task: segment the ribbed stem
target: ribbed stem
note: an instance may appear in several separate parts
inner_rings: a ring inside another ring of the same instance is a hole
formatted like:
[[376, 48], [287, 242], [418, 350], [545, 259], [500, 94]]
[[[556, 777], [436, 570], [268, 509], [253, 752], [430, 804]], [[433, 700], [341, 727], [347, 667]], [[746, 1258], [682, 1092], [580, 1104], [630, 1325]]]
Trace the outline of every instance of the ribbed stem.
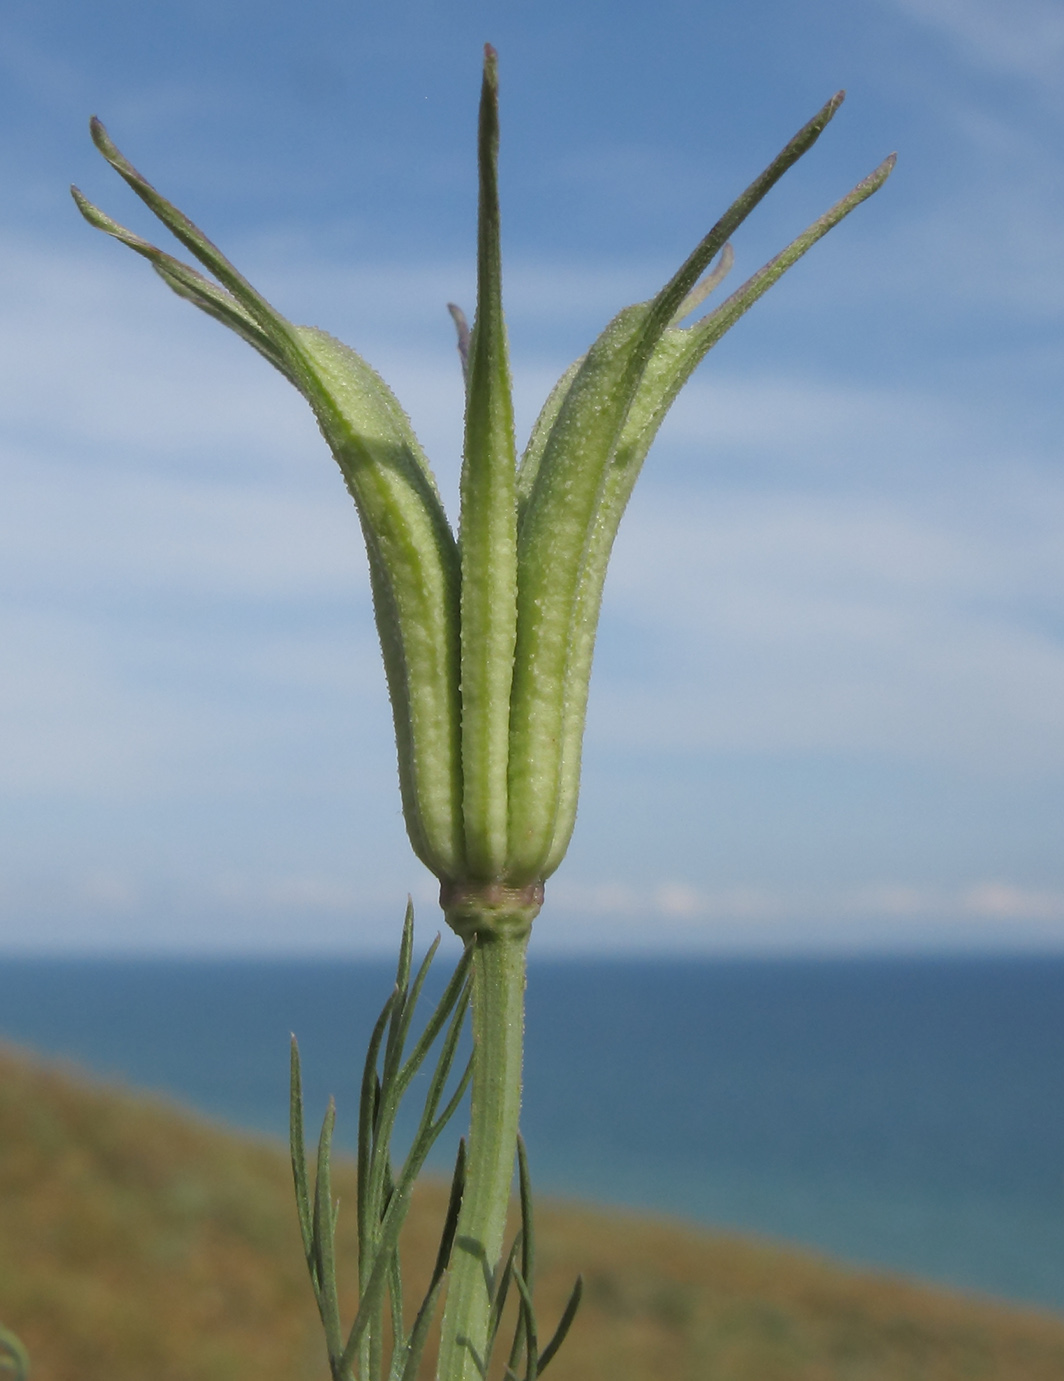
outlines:
[[472, 1024], [474, 1047], [470, 1129], [464, 1194], [450, 1266], [438, 1366], [438, 1381], [481, 1381], [488, 1333], [491, 1280], [501, 1254], [507, 1209], [512, 1187], [520, 1110], [526, 952], [530, 921], [525, 908], [504, 916], [493, 908], [484, 915], [491, 929], [476, 930], [472, 906], [464, 903], [461, 927], [473, 948]]

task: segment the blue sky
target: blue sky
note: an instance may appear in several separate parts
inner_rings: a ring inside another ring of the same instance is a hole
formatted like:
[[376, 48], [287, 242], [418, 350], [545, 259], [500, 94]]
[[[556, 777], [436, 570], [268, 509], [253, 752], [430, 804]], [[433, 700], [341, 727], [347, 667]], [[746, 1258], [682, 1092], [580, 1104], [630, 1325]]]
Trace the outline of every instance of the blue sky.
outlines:
[[770, 951], [1064, 946], [1064, 12], [1049, 0], [766, 0], [494, 3], [135, 3], [8, 0], [4, 22], [0, 346], [0, 950], [313, 951], [391, 949], [408, 890], [434, 929], [433, 884], [409, 852], [399, 813], [390, 725], [356, 520], [303, 401], [250, 350], [168, 293], [145, 265], [83, 224], [65, 190], [72, 181], [119, 219], [158, 239], [148, 216], [90, 146], [85, 122], [96, 112], [131, 159], [199, 223], [285, 313], [336, 333], [373, 361], [402, 398], [450, 496], [456, 491], [462, 392], [445, 301], [472, 303], [475, 114], [482, 42], [500, 49], [507, 307], [522, 433], [557, 375], [621, 306], [650, 295], [778, 147], [840, 86], [849, 98], [826, 135], [735, 237], [736, 275], [743, 278], [894, 149], [900, 162], [887, 187], [811, 253], [707, 358], [661, 434], [624, 522], [609, 580], [592, 691], [578, 832], [536, 928], [539, 950]]

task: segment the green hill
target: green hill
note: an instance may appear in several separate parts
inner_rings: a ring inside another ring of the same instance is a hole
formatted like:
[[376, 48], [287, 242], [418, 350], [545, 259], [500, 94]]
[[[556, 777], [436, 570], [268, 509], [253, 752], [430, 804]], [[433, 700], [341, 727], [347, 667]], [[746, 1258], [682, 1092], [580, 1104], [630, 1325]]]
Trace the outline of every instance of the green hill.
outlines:
[[[10, 1050], [0, 1052], [0, 1318], [30, 1347], [36, 1381], [326, 1381], [324, 1355], [298, 1243], [287, 1158], [275, 1145], [227, 1133], [163, 1103], [94, 1084], [83, 1077]], [[1064, 1318], [941, 1291], [887, 1276], [849, 1271], [809, 1255], [657, 1221], [554, 1203], [539, 1210], [541, 1317], [549, 1328], [577, 1271], [588, 1282], [584, 1307], [549, 1375], [556, 1381], [889, 1381], [1059, 1381], [1064, 1375]], [[444, 1192], [430, 1184], [416, 1201], [407, 1236], [411, 1272], [432, 1258]], [[340, 1257], [353, 1262], [354, 1190], [351, 1167], [339, 1165], [334, 1183], [341, 1200]]]

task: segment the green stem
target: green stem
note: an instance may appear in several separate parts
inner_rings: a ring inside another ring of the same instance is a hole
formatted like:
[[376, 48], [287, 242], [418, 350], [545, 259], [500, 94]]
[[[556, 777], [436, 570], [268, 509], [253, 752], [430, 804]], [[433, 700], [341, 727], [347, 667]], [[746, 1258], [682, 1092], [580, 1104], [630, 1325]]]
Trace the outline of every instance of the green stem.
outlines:
[[451, 1258], [439, 1358], [438, 1381], [481, 1381], [488, 1335], [492, 1277], [500, 1257], [513, 1178], [520, 1108], [526, 949], [531, 920], [529, 905], [479, 907], [467, 896], [459, 908], [447, 907], [449, 921], [472, 947], [472, 1026], [474, 1046], [470, 1130], [464, 1196]]

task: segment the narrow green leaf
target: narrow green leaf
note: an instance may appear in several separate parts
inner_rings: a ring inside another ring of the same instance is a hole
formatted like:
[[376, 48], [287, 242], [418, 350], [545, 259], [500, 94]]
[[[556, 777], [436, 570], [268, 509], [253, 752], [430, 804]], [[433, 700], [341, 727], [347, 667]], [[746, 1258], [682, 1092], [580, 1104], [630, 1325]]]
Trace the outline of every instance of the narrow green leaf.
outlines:
[[465, 1188], [466, 1158], [466, 1144], [464, 1136], [459, 1142], [454, 1171], [452, 1177], [449, 1199], [432, 1278], [436, 1281], [443, 1276], [449, 1263]]
[[459, 1030], [469, 1003], [469, 972], [472, 960], [472, 948], [467, 946], [438, 1003], [406, 1062], [398, 1081], [404, 1091], [422, 1064], [444, 1025], [449, 1021], [456, 1023]]
[[330, 1165], [331, 1143], [335, 1119], [335, 1105], [331, 1098], [319, 1140], [313, 1210], [313, 1236], [314, 1262], [318, 1285], [318, 1304], [334, 1378], [339, 1380], [345, 1369], [336, 1367], [343, 1351], [336, 1280], [334, 1235], [335, 1213], [332, 1199]]
[[[514, 1282], [521, 1297], [524, 1326], [524, 1345], [526, 1362], [525, 1381], [535, 1381], [538, 1365], [538, 1337], [536, 1320], [531, 1290], [520, 1271], [515, 1268], [513, 1272]], [[513, 1359], [506, 1370], [511, 1371], [517, 1359]]]
[[[414, 1325], [404, 1348], [397, 1352], [392, 1371], [393, 1381], [416, 1381], [429, 1332], [444, 1283], [444, 1277], [434, 1279], [417, 1314]], [[396, 1367], [397, 1361], [402, 1363], [401, 1370]]]
[[530, 1291], [534, 1289], [535, 1265], [535, 1244], [531, 1179], [528, 1166], [527, 1151], [523, 1138], [519, 1133], [517, 1140], [517, 1152], [522, 1230], [521, 1228], [521, 1273]]
[[290, 1071], [290, 1153], [294, 1182], [297, 1211], [304, 1251], [309, 1266], [312, 1256], [313, 1228], [306, 1165], [304, 1119], [299, 1052], [294, 1033], [291, 1038]]
[[[526, 1306], [523, 1297], [519, 1305], [513, 1336], [505, 1370], [508, 1375], [514, 1375], [524, 1353], [528, 1335], [528, 1322]], [[520, 1273], [516, 1263], [516, 1255], [511, 1265], [511, 1278], [516, 1282], [517, 1277]], [[515, 1251], [519, 1244], [515, 1241]]]
[[398, 1251], [392, 1254], [388, 1292], [393, 1345], [393, 1351], [405, 1349], [407, 1342], [404, 1329], [403, 1291], [401, 1265]]
[[463, 990], [463, 997], [455, 1005], [440, 1051], [425, 1100], [422, 1118], [422, 1126], [435, 1115], [437, 1106], [451, 1071], [467, 1010], [470, 990], [468, 983]]
[[430, 1325], [441, 1293], [452, 1248], [460, 1210], [465, 1179], [465, 1138], [460, 1140], [440, 1243], [429, 1288], [419, 1310], [409, 1337], [401, 1348], [397, 1348], [394, 1354], [390, 1374], [393, 1381], [398, 1378], [408, 1381], [416, 1375], [424, 1349]]
[[[333, 1374], [343, 1376], [348, 1372], [367, 1331], [378, 1316], [388, 1282], [396, 1242], [382, 1240], [365, 1287], [360, 1294], [359, 1308], [342, 1352], [339, 1356]], [[396, 1229], [395, 1238], [399, 1235]]]
[[413, 939], [413, 911], [412, 900], [408, 898], [402, 933], [394, 992], [395, 996], [390, 1019], [381, 1076], [382, 1094], [387, 1096], [390, 1086], [401, 1063], [402, 1047], [413, 1009], [409, 999], [410, 975]]
[[[427, 1023], [410, 1057], [399, 1067], [414, 1005], [439, 942], [438, 936], [420, 969], [413, 991], [403, 1005], [407, 1014], [399, 1028], [398, 1042], [385, 1065], [385, 1077], [375, 1117], [369, 1176], [366, 1190], [367, 1204], [376, 1206], [374, 1224], [378, 1217], [384, 1179], [389, 1170], [389, 1148], [399, 1105], [414, 1076], [424, 1061], [444, 1022], [451, 1018], [451, 1029], [442, 1046], [413, 1144], [415, 1152], [425, 1137], [429, 1148], [439, 1135], [439, 1128], [432, 1125], [435, 1105], [449, 1076], [468, 1001], [468, 978], [469, 956], [464, 954]], [[402, 997], [396, 990], [396, 1003]]]
[[414, 930], [414, 911], [412, 898], [408, 896], [402, 930], [399, 957], [397, 966], [396, 987], [404, 991], [408, 990], [409, 986], [412, 961]]
[[[458, 1001], [450, 992], [456, 981], [453, 977], [444, 998], [454, 1008], [417, 1132], [374, 1230], [364, 1269], [360, 1257], [360, 1305], [339, 1361], [341, 1372], [349, 1368], [382, 1304], [400, 1234], [409, 1206], [410, 1193], [430, 1151], [464, 1095], [472, 1072], [472, 1060], [444, 1112], [432, 1123], [429, 1119], [438, 1102], [453, 1061], [468, 998], [468, 986], [461, 988]], [[465, 981], [468, 969], [468, 957], [464, 956], [455, 973]], [[386, 1157], [387, 1141], [382, 1139], [373, 1149], [377, 1157]], [[384, 1169], [378, 1172], [384, 1182]]]
[[[429, 970], [441, 943], [441, 936], [437, 934], [422, 961], [412, 983], [409, 980], [409, 964], [407, 969], [406, 986], [407, 990], [402, 1006], [401, 1020], [399, 1024], [393, 1064], [386, 1058], [386, 1067], [390, 1076], [395, 1078], [399, 1097], [403, 1094], [413, 1073], [408, 1059], [403, 1065], [403, 1054], [405, 1046]], [[448, 987], [440, 1003], [447, 1005]], [[426, 1051], [434, 1036], [424, 1047]], [[423, 1048], [420, 1040], [417, 1049]]]
[[491, 1300], [485, 1359], [486, 1365], [490, 1364], [502, 1319], [520, 1246], [519, 1234], [496, 1275]]
[[473, 1056], [471, 1055], [461, 1078], [454, 1092], [442, 1111], [431, 1126], [430, 1133], [430, 1145], [433, 1144], [460, 1104], [469, 1086], [473, 1072]]
[[395, 996], [394, 989], [382, 1009], [372, 1032], [363, 1068], [359, 1103], [357, 1171], [358, 1195], [359, 1279], [361, 1284], [370, 1267], [379, 1215], [379, 1205], [375, 1200], [372, 1188], [375, 1182], [375, 1136], [380, 1093], [379, 1079], [376, 1065]]
[[538, 1360], [537, 1375], [541, 1375], [562, 1345], [569, 1331], [581, 1303], [583, 1291], [583, 1275], [578, 1276], [555, 1332], [551, 1339], [540, 1355]]
[[489, 44], [485, 50], [478, 137], [479, 185], [477, 310], [469, 345], [464, 456], [461, 483], [461, 662], [463, 803], [468, 877], [489, 880], [501, 875], [507, 859], [507, 773], [509, 738], [509, 706], [516, 631], [516, 460], [510, 375], [502, 298], [497, 164], [499, 139], [497, 58]]
[[441, 944], [441, 936], [438, 931], [424, 956], [409, 988], [409, 997], [407, 1005], [409, 1013], [403, 1033], [404, 1046], [414, 1014], [421, 997], [424, 985], [433, 962]]
[[381, 1221], [381, 1225], [368, 1277], [363, 1285], [360, 1281], [360, 1303], [338, 1363], [342, 1373], [350, 1367], [365, 1334], [378, 1314], [389, 1281], [393, 1258], [398, 1248], [398, 1238], [408, 1210], [410, 1190], [423, 1161], [418, 1161], [412, 1174], [408, 1157]]
[[439, 1134], [446, 1125], [466, 1087], [471, 1070], [467, 1069], [456, 1096], [431, 1129], [431, 1135], [417, 1138], [405, 1161], [390, 1197], [381, 1225], [371, 1268], [359, 1301], [358, 1310], [344, 1349], [341, 1367], [350, 1367], [351, 1362], [381, 1300], [387, 1281], [392, 1257], [398, 1249], [399, 1235], [409, 1209], [410, 1192]]

